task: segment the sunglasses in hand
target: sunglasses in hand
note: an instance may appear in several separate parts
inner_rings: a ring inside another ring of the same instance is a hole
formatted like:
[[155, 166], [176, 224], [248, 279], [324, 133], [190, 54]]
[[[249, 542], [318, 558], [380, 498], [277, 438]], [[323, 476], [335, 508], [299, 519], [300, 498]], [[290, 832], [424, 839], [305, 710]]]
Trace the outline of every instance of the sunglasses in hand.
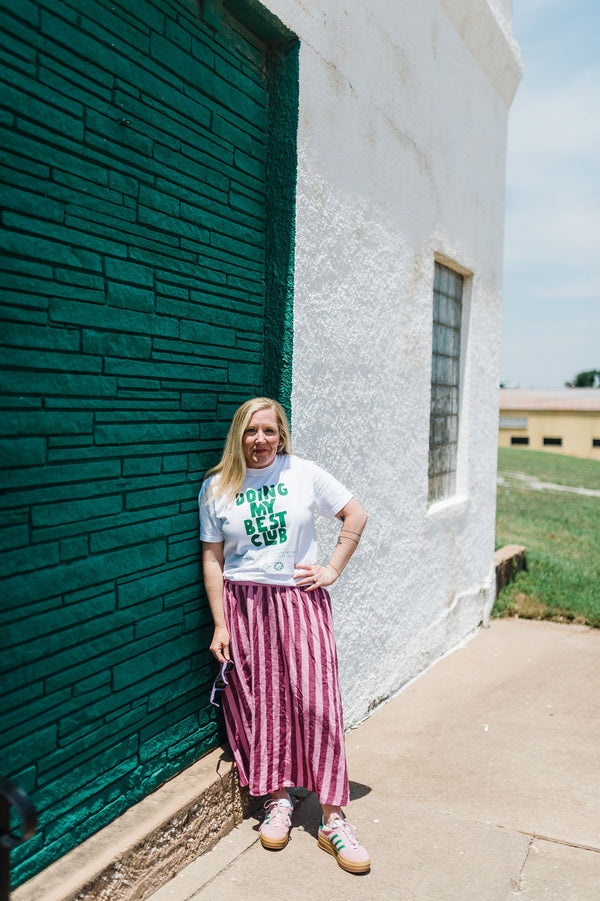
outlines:
[[234, 664], [232, 660], [225, 660], [221, 665], [219, 673], [213, 683], [210, 699], [210, 703], [215, 706], [219, 707], [221, 705], [215, 699], [216, 693], [225, 689], [229, 683], [226, 676], [233, 668]]

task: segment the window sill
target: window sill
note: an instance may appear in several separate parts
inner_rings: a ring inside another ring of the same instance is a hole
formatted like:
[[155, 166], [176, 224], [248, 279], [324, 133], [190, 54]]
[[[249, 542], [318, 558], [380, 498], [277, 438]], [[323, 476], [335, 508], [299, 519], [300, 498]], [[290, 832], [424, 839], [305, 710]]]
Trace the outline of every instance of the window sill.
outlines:
[[431, 518], [438, 516], [442, 516], [446, 513], [454, 512], [459, 513], [466, 511], [468, 504], [468, 496], [461, 494], [450, 497], [439, 501], [435, 501], [428, 507], [426, 517]]

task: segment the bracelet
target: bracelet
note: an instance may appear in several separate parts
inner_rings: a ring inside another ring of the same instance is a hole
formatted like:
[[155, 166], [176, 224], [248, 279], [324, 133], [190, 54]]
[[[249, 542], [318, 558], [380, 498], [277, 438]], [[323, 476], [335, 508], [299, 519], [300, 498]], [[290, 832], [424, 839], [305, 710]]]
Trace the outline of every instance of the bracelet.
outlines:
[[344, 532], [349, 532], [352, 534], [356, 535], [360, 538], [361, 537], [361, 533], [358, 533], [352, 530], [350, 530], [342, 528], [340, 531], [340, 534]]
[[328, 568], [331, 568], [336, 572], [338, 577], [341, 577], [341, 573], [340, 572], [333, 564], [329, 563], [325, 566]]

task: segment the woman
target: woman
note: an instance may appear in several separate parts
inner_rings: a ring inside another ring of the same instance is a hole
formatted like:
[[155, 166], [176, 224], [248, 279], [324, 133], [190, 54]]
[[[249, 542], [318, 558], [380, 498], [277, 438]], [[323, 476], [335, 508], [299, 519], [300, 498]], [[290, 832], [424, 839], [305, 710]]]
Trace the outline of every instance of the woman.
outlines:
[[[215, 627], [210, 650], [220, 663], [233, 659], [228, 688], [222, 694], [227, 733], [242, 784], [255, 796], [271, 795], [259, 834], [264, 847], [277, 851], [287, 845], [293, 807], [286, 787], [302, 786], [317, 793], [324, 814], [318, 835], [319, 846], [335, 856], [340, 866], [351, 872], [367, 872], [370, 858], [341, 811], [349, 799], [340, 693], [330, 600], [326, 588], [337, 580], [356, 548], [368, 516], [350, 492], [317, 465], [292, 455], [288, 422], [283, 408], [273, 399], [256, 398], [241, 405], [233, 417], [221, 461], [207, 473], [199, 498], [204, 579]], [[337, 517], [343, 523], [337, 543], [327, 565], [318, 564], [314, 513]]]

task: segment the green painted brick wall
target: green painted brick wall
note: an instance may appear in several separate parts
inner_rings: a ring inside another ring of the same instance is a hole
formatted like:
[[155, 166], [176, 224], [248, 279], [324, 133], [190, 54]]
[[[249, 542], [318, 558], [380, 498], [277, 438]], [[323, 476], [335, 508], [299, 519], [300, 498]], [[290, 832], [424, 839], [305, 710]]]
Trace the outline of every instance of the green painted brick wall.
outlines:
[[255, 0], [137, 0], [0, 0], [1, 328], [2, 407], [0, 457], [4, 473], [0, 543], [2, 556], [0, 685], [2, 772], [31, 794], [41, 819], [38, 835], [12, 855], [13, 884], [19, 884], [104, 825], [214, 745], [222, 736], [222, 724], [206, 700], [215, 667], [208, 651], [210, 616], [200, 581], [196, 499], [203, 472], [217, 460], [232, 410], [245, 398], [267, 390], [288, 405], [291, 388], [291, 332], [298, 44]]

